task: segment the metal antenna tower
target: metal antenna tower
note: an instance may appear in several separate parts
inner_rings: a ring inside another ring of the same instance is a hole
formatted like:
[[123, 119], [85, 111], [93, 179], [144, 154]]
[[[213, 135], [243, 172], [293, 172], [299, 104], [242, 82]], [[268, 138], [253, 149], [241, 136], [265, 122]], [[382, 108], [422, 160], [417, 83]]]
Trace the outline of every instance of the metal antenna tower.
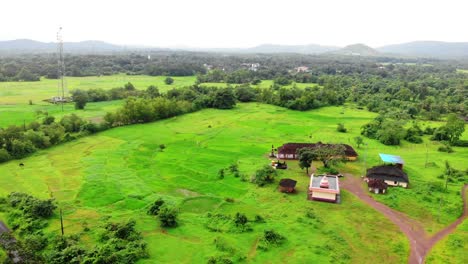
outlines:
[[64, 81], [65, 73], [65, 66], [63, 50], [63, 44], [62, 27], [60, 27], [58, 32], [57, 33], [57, 43], [58, 65], [58, 77], [59, 81], [58, 85], [57, 98], [61, 103], [62, 111], [63, 113], [63, 106], [65, 99], [65, 85]]

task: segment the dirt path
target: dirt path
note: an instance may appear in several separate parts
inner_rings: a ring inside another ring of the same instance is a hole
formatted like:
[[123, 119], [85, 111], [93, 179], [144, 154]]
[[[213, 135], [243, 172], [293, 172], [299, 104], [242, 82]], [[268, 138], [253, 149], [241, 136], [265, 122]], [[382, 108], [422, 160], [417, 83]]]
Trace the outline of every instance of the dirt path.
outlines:
[[433, 246], [441, 239], [452, 232], [467, 216], [468, 212], [466, 199], [465, 195], [468, 185], [464, 185], [462, 189], [462, 198], [464, 202], [464, 208], [462, 216], [458, 218], [455, 222], [448, 226], [431, 237], [428, 236], [421, 224], [402, 213], [392, 209], [374, 200], [364, 187], [361, 179], [350, 174], [346, 174], [346, 180], [340, 182], [341, 187], [355, 195], [360, 199], [386, 216], [391, 221], [398, 226], [408, 239], [410, 243], [410, 255], [408, 261], [411, 264], [419, 264], [424, 262], [426, 255]]
[[7, 227], [3, 222], [4, 221], [0, 221], [0, 234], [7, 232], [9, 232], [9, 229]]

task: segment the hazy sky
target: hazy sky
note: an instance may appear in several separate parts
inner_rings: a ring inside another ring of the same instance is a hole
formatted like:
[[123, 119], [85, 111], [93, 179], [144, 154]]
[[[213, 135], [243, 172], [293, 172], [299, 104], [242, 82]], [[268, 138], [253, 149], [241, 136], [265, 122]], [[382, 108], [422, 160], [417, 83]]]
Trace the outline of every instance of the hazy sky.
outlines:
[[58, 26], [64, 27], [64, 41], [99, 40], [126, 45], [211, 47], [249, 47], [265, 43], [284, 44], [307, 44], [312, 43], [342, 46], [355, 43], [364, 43], [374, 47], [417, 40], [468, 41], [468, 0], [273, 0], [267, 1], [249, 0], [80, 0], [0, 0], [0, 40], [26, 38], [49, 42], [55, 40]]

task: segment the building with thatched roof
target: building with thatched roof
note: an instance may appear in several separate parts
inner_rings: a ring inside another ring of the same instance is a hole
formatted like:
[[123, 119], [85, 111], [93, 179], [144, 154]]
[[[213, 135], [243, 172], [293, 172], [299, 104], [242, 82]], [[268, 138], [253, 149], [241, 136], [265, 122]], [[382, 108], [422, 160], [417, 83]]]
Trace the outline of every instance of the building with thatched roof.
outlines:
[[407, 188], [409, 182], [408, 175], [401, 169], [399, 165], [382, 165], [376, 166], [371, 168], [367, 170], [367, 174], [366, 176], [369, 181], [373, 179], [380, 179], [384, 181], [388, 186], [401, 186]]
[[287, 143], [283, 145], [278, 148], [278, 153], [277, 157], [280, 159], [298, 159], [297, 149], [306, 148], [314, 149], [320, 147], [329, 147], [331, 148], [340, 145], [344, 146], [344, 155], [346, 159], [352, 161], [357, 159], [358, 155], [356, 151], [349, 145], [345, 144], [326, 144], [320, 142], [316, 143]]
[[285, 178], [286, 179], [281, 179], [279, 183], [279, 191], [282, 192], [291, 193], [295, 191], [295, 188], [297, 181], [291, 179]]

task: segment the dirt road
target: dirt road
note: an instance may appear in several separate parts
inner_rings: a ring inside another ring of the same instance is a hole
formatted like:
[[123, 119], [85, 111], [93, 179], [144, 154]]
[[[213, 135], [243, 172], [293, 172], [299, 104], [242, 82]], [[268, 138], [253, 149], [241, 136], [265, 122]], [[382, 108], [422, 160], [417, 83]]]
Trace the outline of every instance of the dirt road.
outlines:
[[366, 203], [385, 215], [388, 219], [398, 226], [402, 232], [406, 235], [410, 243], [410, 255], [408, 261], [411, 264], [419, 264], [424, 262], [426, 255], [433, 246], [441, 239], [452, 232], [467, 216], [468, 212], [465, 194], [468, 185], [465, 185], [462, 190], [462, 198], [464, 202], [464, 208], [462, 216], [450, 225], [448, 226], [431, 237], [428, 236], [421, 224], [402, 213], [392, 209], [376, 201], [371, 197], [369, 192], [365, 189], [363, 181], [359, 178], [350, 174], [346, 174], [346, 179], [340, 182], [340, 186], [344, 189], [350, 192]]

